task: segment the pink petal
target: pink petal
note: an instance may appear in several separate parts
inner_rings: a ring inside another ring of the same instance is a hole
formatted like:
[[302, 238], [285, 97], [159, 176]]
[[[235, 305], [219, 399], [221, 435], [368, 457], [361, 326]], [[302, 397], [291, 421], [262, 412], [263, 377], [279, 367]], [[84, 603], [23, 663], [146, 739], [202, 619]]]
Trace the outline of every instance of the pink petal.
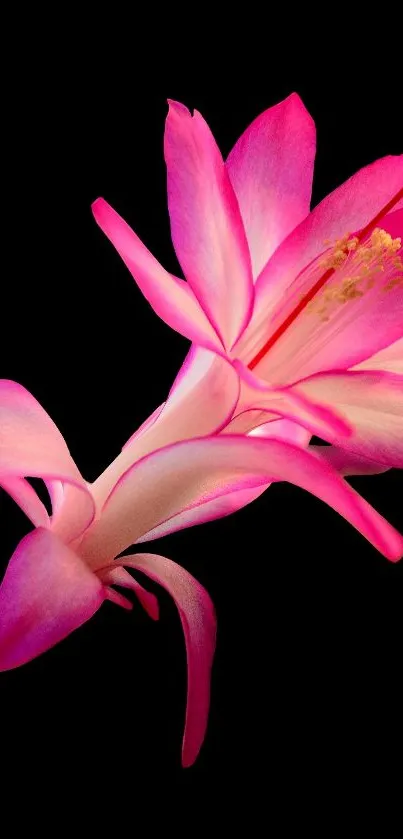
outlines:
[[[307, 287], [303, 285], [305, 274], [298, 279], [298, 275], [323, 252], [328, 241], [335, 241], [347, 233], [353, 233], [365, 227], [400, 190], [403, 182], [403, 155], [399, 157], [386, 157], [361, 170], [319, 204], [312, 212], [287, 238], [269, 261], [257, 282], [254, 313], [246, 332], [236, 349], [237, 355], [248, 364], [263, 346], [279, 324], [284, 321], [295, 307], [301, 293], [306, 293]], [[352, 366], [401, 336], [401, 323], [402, 303], [397, 310], [393, 292], [383, 295], [379, 305], [379, 297], [375, 310], [366, 311], [364, 319], [357, 324], [350, 323], [348, 335], [337, 342], [338, 332], [328, 330], [321, 343], [326, 352], [325, 360], [328, 367], [331, 361], [330, 350], [339, 354], [339, 362], [333, 366]], [[307, 320], [305, 311], [294, 322], [293, 327]], [[392, 213], [377, 225], [387, 229]], [[268, 355], [274, 363], [274, 349], [277, 353], [280, 340]], [[300, 375], [308, 375], [317, 370], [304, 370]], [[313, 284], [317, 278], [314, 271], [309, 283]], [[299, 347], [303, 347], [302, 332]], [[312, 317], [309, 321], [312, 332]], [[289, 329], [285, 334], [288, 340]], [[366, 301], [366, 296], [360, 301]]]
[[275, 480], [285, 480], [302, 487], [326, 502], [349, 521], [379, 550], [390, 559], [399, 559], [403, 552], [403, 539], [384, 519], [327, 465], [302, 448], [282, 440], [221, 436], [185, 441], [167, 447], [144, 458], [124, 474], [108, 498], [100, 518], [85, 535], [80, 548], [81, 555], [95, 568], [100, 567], [159, 524], [189, 508], [233, 491], [254, 487]]
[[68, 512], [64, 504], [59, 509], [51, 525], [64, 538], [73, 538], [82, 532], [94, 517], [94, 503], [87, 486], [71, 457], [63, 437], [49, 416], [33, 396], [19, 384], [6, 380], [0, 380], [0, 477], [12, 478], [23, 477], [41, 477], [48, 483], [52, 480], [66, 482], [65, 495], [72, 499], [71, 509], [74, 515]]
[[48, 513], [44, 505], [33, 488], [25, 478], [18, 477], [9, 475], [0, 477], [0, 485], [14, 500], [28, 517], [35, 526], [39, 526], [48, 527], [50, 522]]
[[300, 382], [292, 390], [318, 403], [326, 408], [335, 409], [344, 417], [354, 430], [350, 437], [336, 440], [338, 446], [359, 456], [388, 466], [403, 467], [403, 377], [396, 374], [379, 371], [352, 371], [345, 373], [327, 373], [318, 375]]
[[381, 370], [396, 373], [403, 375], [403, 337], [393, 343], [354, 367], [353, 369], [360, 370]]
[[99, 506], [103, 504], [113, 487], [127, 469], [143, 456], [164, 446], [183, 439], [217, 433], [231, 417], [239, 396], [239, 376], [230, 363], [220, 356], [203, 349], [192, 347], [189, 352], [174, 383], [164, 407], [153, 421], [147, 421], [135, 435], [131, 438], [115, 461], [107, 468], [92, 486], [92, 492]]
[[99, 198], [91, 205], [95, 220], [116, 249], [145, 297], [159, 317], [176, 331], [193, 341], [209, 348], [223, 349], [217, 334], [187, 283], [168, 273], [152, 255], [129, 226], [103, 198]]
[[210, 702], [210, 684], [212, 663], [215, 649], [216, 633], [216, 622], [213, 604], [205, 589], [184, 569], [175, 563], [161, 556], [146, 554], [138, 554], [131, 556], [126, 556], [116, 562], [139, 570], [164, 587], [173, 598], [178, 609], [185, 637], [188, 674], [187, 705], [185, 727], [182, 750], [182, 763], [184, 767], [190, 766], [196, 760], [205, 736]]
[[253, 286], [249, 251], [237, 201], [219, 150], [207, 124], [196, 110], [193, 115], [183, 106], [170, 102], [165, 134], [165, 155], [168, 173], [168, 199], [173, 243], [180, 263], [190, 286], [226, 347], [231, 347], [245, 327], [251, 315], [253, 300]]
[[[181, 513], [170, 518], [138, 539], [137, 544], [152, 540], [161, 537], [188, 527], [197, 525], [229, 515], [249, 504], [263, 493], [270, 485], [270, 483], [253, 487], [234, 491], [205, 502], [193, 506]], [[302, 446], [307, 447], [311, 435], [304, 428], [287, 420], [275, 420], [261, 425], [251, 431], [249, 435], [288, 440]]]
[[309, 450], [322, 459], [343, 476], [379, 474], [388, 471], [389, 467], [379, 463], [364, 458], [359, 456], [353, 452], [349, 452], [334, 446], [311, 446]]
[[256, 279], [270, 257], [285, 238], [309, 213], [316, 140], [315, 125], [298, 95], [294, 93], [283, 101], [267, 110], [254, 120], [242, 135], [228, 157], [226, 165], [239, 205], [247, 237], [252, 260], [253, 274]]
[[22, 665], [52, 647], [89, 619], [100, 607], [105, 597], [105, 590], [98, 578], [87, 567], [78, 556], [49, 531], [39, 527], [20, 542], [10, 561], [0, 588], [0, 670], [6, 670]]
[[148, 615], [154, 620], [159, 620], [159, 606], [158, 601], [154, 594], [148, 591], [122, 567], [114, 565], [105, 571], [98, 573], [103, 582], [131, 589], [135, 594]]

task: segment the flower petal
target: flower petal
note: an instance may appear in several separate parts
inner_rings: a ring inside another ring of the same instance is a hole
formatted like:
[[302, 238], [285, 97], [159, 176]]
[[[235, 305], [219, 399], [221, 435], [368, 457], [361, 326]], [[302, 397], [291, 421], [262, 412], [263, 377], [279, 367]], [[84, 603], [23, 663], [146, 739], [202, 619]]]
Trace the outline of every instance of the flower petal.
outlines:
[[159, 606], [158, 601], [154, 594], [148, 591], [122, 567], [113, 565], [102, 572], [98, 572], [100, 577], [104, 583], [121, 586], [132, 590], [147, 613], [153, 620], [159, 620]]
[[92, 486], [92, 492], [99, 507], [103, 504], [113, 487], [125, 471], [138, 460], [152, 451], [182, 439], [202, 436], [218, 432], [230, 418], [237, 403], [239, 394], [239, 377], [232, 365], [222, 357], [201, 348], [192, 347], [189, 352], [175, 381], [165, 404], [154, 419], [150, 418], [128, 442], [121, 453], [96, 481]]
[[208, 501], [230, 492], [266, 484], [273, 480], [288, 481], [307, 490], [326, 502], [349, 521], [379, 550], [390, 559], [399, 559], [403, 552], [403, 538], [330, 467], [302, 448], [281, 440], [234, 436], [216, 437], [185, 441], [169, 446], [145, 457], [124, 474], [108, 498], [100, 518], [86, 534], [80, 547], [80, 554], [96, 569], [161, 523], [192, 506]]
[[[263, 485], [234, 491], [205, 502], [193, 506], [167, 520], [138, 539], [137, 544], [152, 540], [186, 528], [227, 516], [239, 510], [250, 503], [262, 494], [271, 485], [268, 483]], [[311, 435], [306, 429], [290, 421], [277, 419], [259, 426], [250, 431], [250, 435], [279, 439], [284, 439], [302, 446], [307, 447]]]
[[72, 459], [61, 433], [43, 408], [26, 389], [17, 383], [7, 380], [0, 380], [0, 479], [14, 477], [41, 477], [48, 483], [51, 479], [66, 482], [65, 497], [71, 500], [69, 509], [63, 502], [52, 521], [52, 527], [63, 539], [71, 539], [80, 534], [94, 518], [94, 501], [85, 482]]
[[226, 162], [227, 170], [238, 201], [250, 249], [254, 278], [258, 276], [270, 257], [285, 238], [309, 213], [316, 140], [315, 125], [298, 95], [294, 93], [256, 118], [237, 141]]
[[165, 588], [174, 600], [179, 612], [185, 638], [187, 659], [188, 679], [186, 718], [182, 750], [182, 765], [187, 768], [196, 760], [205, 736], [207, 725], [210, 700], [210, 679], [216, 639], [216, 622], [213, 604], [205, 589], [184, 569], [175, 563], [161, 556], [149, 554], [130, 555], [116, 561], [120, 564], [140, 570]]
[[251, 315], [253, 300], [253, 286], [249, 251], [238, 204], [219, 150], [208, 126], [201, 115], [195, 110], [193, 117], [184, 106], [170, 101], [165, 133], [165, 155], [168, 173], [168, 199], [173, 243], [186, 279], [227, 349], [231, 347], [245, 327]]
[[38, 528], [23, 539], [12, 556], [0, 588], [0, 670], [7, 670], [23, 664], [52, 647], [89, 619], [101, 605], [105, 597], [104, 587], [78, 556], [47, 529]]
[[339, 447], [363, 457], [388, 466], [403, 467], [403, 376], [375, 370], [376, 371], [351, 371], [344, 373], [327, 373], [318, 375], [302, 381], [295, 385], [292, 391], [304, 396], [326, 408], [335, 409], [353, 427], [353, 434], [347, 438], [340, 437], [336, 442]]
[[129, 226], [103, 198], [98, 198], [91, 207], [96, 221], [118, 252], [146, 299], [160, 318], [172, 328], [192, 341], [212, 349], [222, 349], [221, 341], [190, 287], [186, 282], [168, 273], [147, 249]]
[[[363, 229], [401, 189], [403, 178], [403, 155], [386, 157], [361, 170], [321, 202], [299, 226], [292, 232], [277, 250], [259, 277], [256, 288], [254, 313], [247, 330], [236, 348], [237, 355], [248, 365], [280, 323], [284, 321], [295, 307], [301, 293], [306, 293], [308, 289], [301, 286], [304, 276], [298, 277], [324, 250], [328, 241], [334, 242], [345, 235]], [[332, 367], [351, 366], [400, 337], [399, 326], [402, 307], [397, 311], [393, 292], [382, 296], [381, 304], [375, 313], [379, 325], [371, 337], [370, 324], [362, 336], [361, 330], [364, 325], [360, 323], [360, 341], [353, 339], [354, 327], [357, 335], [357, 324], [351, 326], [351, 340], [344, 339], [335, 347], [339, 353], [345, 347], [345, 360], [350, 359], [348, 364], [339, 362]], [[322, 345], [329, 355], [329, 337], [332, 349], [337, 337], [328, 331]], [[386, 228], [389, 221], [396, 226], [391, 214], [380, 222], [380, 226]], [[305, 310], [294, 322], [294, 328], [304, 320]], [[317, 278], [314, 272], [310, 281], [313, 285]], [[370, 312], [369, 317], [374, 327], [374, 314]], [[270, 353], [274, 365], [274, 346]], [[307, 375], [317, 371], [312, 369], [301, 375]], [[276, 353], [281, 339], [276, 343]], [[312, 317], [309, 324], [312, 331]]]

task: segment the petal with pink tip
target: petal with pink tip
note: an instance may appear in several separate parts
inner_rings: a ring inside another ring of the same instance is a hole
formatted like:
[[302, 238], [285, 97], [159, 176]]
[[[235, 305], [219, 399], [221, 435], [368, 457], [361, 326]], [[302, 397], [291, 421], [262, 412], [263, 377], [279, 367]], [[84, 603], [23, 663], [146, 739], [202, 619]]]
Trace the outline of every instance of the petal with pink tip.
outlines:
[[54, 480], [66, 483], [65, 495], [70, 497], [72, 501], [69, 514], [64, 504], [60, 506], [51, 524], [63, 538], [73, 538], [83, 532], [94, 517], [94, 502], [86, 484], [72, 459], [66, 444], [60, 432], [49, 416], [36, 399], [23, 387], [17, 383], [7, 380], [0, 380], [0, 477], [42, 477], [47, 484]]
[[[256, 295], [254, 313], [247, 330], [236, 348], [237, 354], [248, 364], [266, 342], [281, 320], [282, 323], [298, 303], [300, 294], [308, 290], [302, 286], [299, 276], [324, 250], [328, 241], [333, 242], [347, 234], [356, 232], [364, 228], [401, 190], [403, 179], [403, 155], [383, 158], [361, 170], [321, 202], [299, 226], [282, 243], [259, 276], [255, 291]], [[385, 309], [379, 317], [382, 326], [382, 320], [387, 319], [387, 327], [382, 330], [378, 328], [372, 338], [369, 329], [358, 340], [344, 341], [346, 356], [350, 359], [348, 366], [356, 363], [385, 346], [385, 335], [389, 335], [389, 343], [402, 335], [399, 331], [399, 320], [392, 299], [394, 294], [387, 294], [384, 301]], [[395, 213], [390, 213], [378, 225], [387, 229], [389, 222], [396, 227], [395, 221], [391, 217]], [[312, 275], [312, 284], [317, 280], [316, 275]], [[343, 350], [342, 341], [337, 350]], [[401, 200], [395, 207], [403, 206]], [[306, 375], [316, 371], [310, 370]]]
[[254, 278], [258, 276], [270, 257], [285, 238], [309, 214], [316, 141], [315, 125], [298, 95], [294, 93], [278, 104], [258, 116], [244, 132], [232, 150], [226, 162], [227, 170], [239, 204], [251, 255]]
[[187, 659], [188, 679], [186, 716], [182, 750], [182, 765], [187, 768], [196, 760], [205, 736], [207, 725], [210, 700], [210, 679], [216, 639], [216, 620], [213, 604], [205, 589], [184, 569], [170, 560], [158, 555], [146, 554], [137, 554], [119, 559], [116, 563], [140, 570], [165, 588], [172, 597], [178, 609], [185, 637]]
[[50, 522], [48, 513], [44, 505], [33, 488], [25, 478], [10, 475], [8, 476], [1, 476], [0, 481], [0, 485], [14, 500], [35, 526], [39, 526], [48, 527]]
[[172, 328], [192, 341], [212, 349], [222, 350], [222, 345], [216, 332], [188, 284], [184, 281], [168, 273], [148, 250], [134, 232], [118, 213], [103, 199], [103, 198], [99, 198], [92, 204], [92, 210], [97, 223], [114, 246], [129, 270], [146, 299], [160, 318]]
[[153, 451], [183, 439], [217, 433], [231, 417], [239, 396], [239, 376], [230, 363], [220, 356], [198, 347], [192, 347], [189, 352], [175, 381], [165, 404], [156, 418], [142, 425], [141, 433], [135, 434], [128, 442], [121, 453], [93, 484], [91, 489], [98, 506], [102, 506], [108, 495], [123, 473], [140, 458]]
[[[217, 497], [209, 501], [190, 507], [182, 513], [175, 515], [138, 539], [137, 544], [153, 540], [188, 527], [197, 525], [230, 515], [249, 504], [263, 493], [271, 485], [268, 483], [264, 485], [260, 484], [256, 487], [238, 490]], [[288, 440], [302, 446], [307, 446], [310, 438], [310, 433], [300, 426], [287, 420], [275, 420], [261, 425], [251, 431], [249, 435]]]
[[249, 250], [237, 201], [224, 163], [211, 131], [201, 115], [195, 110], [193, 115], [183, 106], [170, 100], [165, 133], [165, 154], [168, 176], [168, 202], [173, 243], [186, 279], [227, 349], [231, 347], [242, 332], [250, 318], [253, 302], [253, 285]]
[[98, 610], [105, 598], [105, 591], [101, 582], [88, 568], [79, 557], [48, 530], [38, 528], [20, 542], [10, 561], [0, 588], [0, 670], [12, 669], [29, 661], [52, 647], [89, 619]]
[[403, 554], [403, 538], [329, 466], [302, 448], [282, 440], [232, 436], [224, 437], [219, 436], [177, 443], [145, 457], [124, 474], [110, 495], [102, 511], [102, 516], [85, 535], [79, 552], [94, 568], [101, 567], [107, 561], [161, 523], [194, 505], [208, 501], [232, 491], [254, 487], [274, 480], [291, 482], [310, 492], [327, 503], [348, 520], [383, 554], [394, 561]]
[[336, 409], [352, 427], [354, 433], [348, 438], [340, 437], [337, 443], [339, 447], [363, 457], [388, 466], [403, 467], [403, 377], [396, 374], [379, 371], [351, 371], [344, 373], [339, 372], [320, 374], [300, 382], [294, 386], [293, 391], [327, 408]]

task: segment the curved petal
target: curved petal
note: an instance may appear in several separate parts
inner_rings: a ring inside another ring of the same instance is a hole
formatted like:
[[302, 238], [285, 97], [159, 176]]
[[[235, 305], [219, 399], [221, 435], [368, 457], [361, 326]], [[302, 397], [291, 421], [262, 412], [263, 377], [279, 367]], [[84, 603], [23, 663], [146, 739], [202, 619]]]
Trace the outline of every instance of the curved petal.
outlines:
[[227, 170], [239, 204], [251, 255], [254, 278], [258, 276], [270, 257], [285, 238], [309, 214], [316, 141], [315, 124], [297, 94], [293, 93], [283, 101], [258, 116], [244, 132], [232, 150], [226, 162]]
[[310, 450], [327, 463], [343, 476], [379, 474], [388, 471], [389, 467], [384, 465], [359, 456], [353, 452], [349, 452], [334, 446], [311, 446]]
[[123, 260], [143, 294], [158, 316], [173, 329], [193, 341], [211, 349], [222, 349], [221, 342], [216, 332], [188, 284], [168, 273], [152, 255], [121, 216], [102, 198], [98, 198], [92, 205], [92, 210], [97, 223], [114, 246]]
[[102, 584], [77, 555], [46, 529], [38, 528], [23, 539], [12, 556], [0, 588], [0, 670], [12, 669], [25, 663], [49, 649], [89, 619], [101, 605], [105, 597], [105, 590]]
[[396, 374], [379, 371], [350, 371], [319, 374], [294, 385], [293, 391], [304, 396], [326, 408], [336, 409], [353, 428], [353, 434], [347, 438], [340, 437], [336, 442], [339, 447], [389, 467], [403, 467], [403, 377]]
[[[190, 507], [162, 523], [137, 540], [137, 544], [152, 540], [186, 528], [227, 516], [239, 510], [250, 503], [262, 494], [270, 485], [269, 483], [262, 485], [260, 484], [256, 487], [238, 490], [221, 495], [211, 500]], [[263, 424], [250, 431], [250, 435], [268, 438], [283, 439], [305, 447], [309, 444], [310, 433], [300, 426], [290, 421], [277, 419]]]
[[59, 508], [52, 522], [52, 527], [65, 539], [71, 539], [82, 533], [94, 517], [94, 502], [87, 486], [72, 458], [62, 435], [46, 412], [33, 396], [23, 387], [17, 383], [7, 380], [0, 380], [0, 477], [41, 477], [48, 483], [51, 479], [66, 483], [65, 496], [71, 499], [69, 509], [64, 502]]
[[0, 485], [13, 499], [36, 527], [42, 526], [47, 528], [50, 523], [49, 515], [43, 503], [39, 498], [36, 492], [25, 478], [18, 477], [9, 475], [0, 477]]
[[139, 554], [131, 556], [126, 556], [116, 563], [140, 570], [165, 588], [174, 600], [178, 609], [185, 637], [188, 675], [187, 702], [185, 728], [182, 749], [182, 765], [187, 768], [196, 760], [205, 736], [207, 725], [210, 700], [210, 679], [216, 639], [216, 622], [213, 604], [205, 589], [184, 569], [175, 563], [161, 556], [149, 554]]
[[92, 491], [98, 505], [102, 505], [110, 492], [123, 473], [140, 458], [153, 451], [180, 440], [217, 433], [232, 415], [239, 397], [239, 377], [232, 365], [220, 356], [197, 347], [192, 347], [189, 352], [175, 381], [165, 404], [154, 421], [147, 421], [126, 445], [121, 453], [96, 481], [92, 486]]
[[403, 375], [403, 337], [393, 343], [354, 367], [353, 370], [375, 370], [377, 369]]
[[101, 578], [102, 582], [127, 588], [132, 590], [147, 613], [153, 620], [159, 620], [159, 606], [158, 601], [154, 594], [148, 591], [122, 567], [114, 565], [101, 572], [98, 572], [98, 576]]
[[95, 568], [122, 551], [156, 526], [193, 505], [208, 501], [232, 491], [249, 488], [275, 480], [291, 482], [310, 492], [327, 503], [348, 520], [383, 554], [394, 561], [403, 554], [403, 538], [329, 466], [302, 448], [282, 440], [222, 436], [180, 442], [145, 457], [125, 473], [110, 495], [102, 511], [102, 516], [85, 535], [80, 548], [81, 555]]
[[[265, 343], [277, 324], [278, 312], [283, 322], [295, 305], [299, 294], [308, 290], [302, 287], [298, 275], [324, 251], [327, 242], [334, 242], [349, 233], [363, 229], [401, 189], [403, 180], [403, 155], [386, 157], [362, 169], [322, 201], [298, 227], [292, 232], [277, 250], [260, 275], [256, 284], [254, 313], [247, 330], [236, 348], [237, 353], [247, 364]], [[390, 329], [389, 343], [400, 337], [397, 321], [393, 314], [393, 309], [387, 308], [388, 328], [376, 332], [375, 341], [382, 340]], [[349, 366], [365, 358], [365, 346], [356, 341], [356, 353], [363, 351], [363, 355], [350, 361]], [[369, 349], [367, 356], [385, 346], [386, 342]], [[385, 301], [391, 301], [392, 294], [385, 296]], [[318, 277], [312, 275], [312, 285]], [[346, 346], [351, 356], [351, 345]], [[387, 224], [384, 218], [379, 226]]]
[[230, 348], [242, 332], [250, 318], [253, 302], [253, 286], [249, 251], [238, 204], [219, 150], [208, 126], [201, 115], [195, 110], [193, 117], [183, 105], [170, 101], [166, 125], [164, 145], [168, 176], [168, 199], [173, 243], [186, 279], [226, 348]]

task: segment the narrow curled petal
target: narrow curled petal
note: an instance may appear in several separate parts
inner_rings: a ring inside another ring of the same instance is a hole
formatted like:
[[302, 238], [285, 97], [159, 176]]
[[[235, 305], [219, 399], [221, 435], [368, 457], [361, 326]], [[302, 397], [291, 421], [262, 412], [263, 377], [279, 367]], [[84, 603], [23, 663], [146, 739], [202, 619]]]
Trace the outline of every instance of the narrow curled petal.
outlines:
[[186, 767], [191, 765], [196, 759], [201, 747], [206, 731], [210, 699], [210, 679], [216, 639], [216, 622], [213, 604], [205, 589], [184, 569], [175, 563], [161, 556], [149, 554], [139, 554], [131, 556], [126, 556], [115, 562], [139, 570], [164, 587], [173, 598], [178, 609], [185, 637], [188, 674], [187, 703], [185, 727], [182, 750], [182, 764]]
[[403, 337], [378, 352], [354, 367], [355, 370], [375, 370], [377, 369], [403, 375]]
[[[249, 504], [263, 493], [271, 484], [259, 484], [258, 486], [234, 491], [190, 507], [181, 513], [170, 518], [138, 539], [136, 543], [141, 543], [155, 539], [188, 527], [193, 526], [227, 516], [239, 510]], [[307, 447], [311, 435], [306, 429], [290, 421], [277, 419], [259, 426], [250, 431], [250, 435], [287, 440], [301, 446]]]
[[314, 453], [319, 457], [326, 462], [340, 474], [344, 476], [380, 474], [384, 472], [388, 471], [389, 467], [362, 457], [353, 452], [349, 452], [334, 446], [311, 446], [310, 451]]
[[403, 467], [403, 376], [375, 370], [376, 371], [354, 371], [319, 374], [296, 384], [292, 390], [330, 409], [335, 408], [350, 423], [354, 433], [348, 438], [340, 438], [336, 441], [338, 446], [360, 456], [387, 466]]
[[139, 432], [132, 436], [121, 453], [96, 481], [91, 489], [98, 506], [102, 505], [115, 484], [126, 470], [142, 457], [154, 450], [183, 439], [217, 433], [231, 417], [239, 396], [239, 377], [232, 365], [222, 357], [198, 347], [192, 346], [173, 385], [167, 400], [157, 416], [143, 424]]
[[230, 348], [244, 329], [251, 315], [253, 300], [253, 286], [249, 251], [238, 204], [219, 150], [208, 126], [201, 115], [195, 110], [193, 117], [184, 106], [170, 102], [165, 134], [165, 153], [168, 177], [168, 199], [173, 243], [187, 281], [226, 347]]
[[[298, 277], [324, 250], [327, 242], [335, 242], [346, 234], [356, 232], [364, 228], [401, 189], [403, 180], [403, 155], [395, 157], [391, 156], [381, 159], [361, 170], [321, 202], [310, 214], [287, 238], [277, 250], [262, 272], [256, 284], [254, 313], [249, 325], [237, 348], [237, 353], [248, 363], [264, 344], [277, 323], [278, 316], [284, 321], [297, 302], [299, 294], [308, 290], [300, 285], [305, 275]], [[351, 357], [350, 365], [357, 363], [401, 336], [396, 308], [388, 305], [393, 296], [393, 292], [384, 296], [385, 312], [378, 316], [382, 322], [386, 319], [388, 326], [382, 330], [377, 329], [373, 335], [368, 329], [360, 341], [344, 342], [347, 356]], [[393, 212], [380, 222], [378, 226], [387, 227]], [[373, 345], [384, 339], [384, 344]], [[389, 331], [389, 341], [385, 336]]]
[[122, 567], [118, 566], [109, 567], [105, 571], [98, 573], [103, 582], [113, 585], [117, 585], [122, 587], [131, 589], [135, 594], [148, 615], [154, 620], [159, 620], [159, 606], [158, 601], [154, 594], [148, 591]]
[[46, 412], [33, 396], [19, 384], [8, 380], [0, 380], [0, 477], [42, 477], [47, 483], [52, 480], [66, 482], [66, 492], [72, 500], [74, 508], [74, 517], [68, 514], [64, 504], [59, 507], [55, 520], [57, 531], [64, 538], [73, 538], [83, 532], [94, 516], [94, 503], [86, 484], [72, 459], [62, 435]]
[[94, 568], [99, 567], [161, 523], [194, 505], [203, 503], [230, 492], [266, 484], [273, 480], [288, 481], [310, 492], [327, 503], [348, 520], [383, 554], [394, 561], [403, 554], [403, 538], [329, 466], [302, 448], [282, 440], [234, 436], [188, 440], [169, 446], [144, 458], [125, 473], [110, 495], [103, 509], [102, 516], [85, 535], [79, 551]]
[[49, 526], [49, 516], [44, 505], [33, 488], [25, 478], [10, 475], [0, 477], [0, 486], [10, 495], [32, 522], [37, 527], [41, 526], [45, 527]]
[[89, 619], [101, 605], [105, 597], [105, 591], [101, 582], [77, 555], [48, 530], [38, 528], [20, 542], [10, 561], [0, 588], [0, 670], [12, 669], [27, 662], [52, 647]]
[[223, 349], [217, 334], [188, 284], [182, 280], [168, 273], [152, 255], [129, 226], [103, 198], [99, 198], [92, 204], [92, 210], [97, 223], [115, 247], [145, 297], [159, 317], [172, 328], [189, 339], [209, 348]]
[[250, 249], [254, 278], [258, 276], [271, 255], [286, 237], [309, 214], [316, 140], [315, 124], [296, 93], [258, 116], [244, 132], [229, 155], [226, 165], [239, 205]]

